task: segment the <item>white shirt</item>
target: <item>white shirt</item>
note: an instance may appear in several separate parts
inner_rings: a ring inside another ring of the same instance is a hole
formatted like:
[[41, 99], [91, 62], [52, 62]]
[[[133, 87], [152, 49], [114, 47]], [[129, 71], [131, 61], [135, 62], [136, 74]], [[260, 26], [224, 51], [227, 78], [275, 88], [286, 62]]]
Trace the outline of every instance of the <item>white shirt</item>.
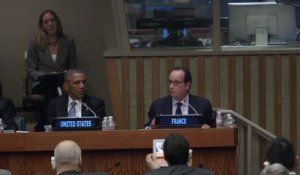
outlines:
[[51, 54], [53, 61], [54, 62], [56, 62], [57, 54]]
[[189, 105], [189, 93], [183, 100], [179, 101], [178, 101], [173, 98], [172, 99], [172, 115], [175, 115], [176, 114], [177, 104], [177, 103], [181, 102], [179, 103], [183, 103], [182, 104], [180, 108], [183, 115], [185, 115], [189, 114], [188, 110], [189, 108], [188, 103]]
[[68, 100], [68, 107], [67, 111], [69, 111], [71, 107], [71, 103], [74, 101], [76, 103], [75, 107], [76, 113], [76, 117], [82, 117], [81, 111], [82, 107], [82, 99], [77, 100], [73, 100], [69, 95]]

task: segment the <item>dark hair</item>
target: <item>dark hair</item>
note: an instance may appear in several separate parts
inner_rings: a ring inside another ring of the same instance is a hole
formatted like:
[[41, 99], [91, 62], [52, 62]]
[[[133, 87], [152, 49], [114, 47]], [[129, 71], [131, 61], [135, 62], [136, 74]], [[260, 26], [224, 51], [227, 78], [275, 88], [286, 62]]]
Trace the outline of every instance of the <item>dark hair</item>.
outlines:
[[70, 80], [72, 75], [76, 73], [85, 74], [84, 71], [77, 69], [69, 69], [71, 70], [67, 70], [64, 74], [64, 81], [66, 82]]
[[177, 67], [173, 68], [170, 72], [175, 71], [183, 71], [184, 73], [184, 82], [185, 84], [189, 82], [192, 83], [192, 76], [190, 71], [189, 70], [189, 69], [182, 67]]
[[188, 160], [189, 152], [189, 144], [188, 142], [182, 135], [178, 134], [170, 134], [165, 140], [163, 146], [164, 154], [165, 158], [169, 165], [183, 165], [187, 164]]
[[48, 13], [52, 14], [57, 25], [57, 34], [56, 32], [57, 37], [61, 37], [63, 34], [63, 28], [60, 20], [58, 16], [53, 10], [47, 9], [40, 14], [38, 22], [39, 28], [39, 33], [37, 37], [37, 46], [42, 49], [46, 49], [48, 46], [48, 38], [47, 34], [43, 28], [43, 18], [46, 13]]
[[283, 165], [290, 170], [294, 168], [295, 164], [295, 152], [292, 144], [286, 139], [282, 137], [278, 137], [268, 146], [267, 151], [267, 157], [270, 164], [277, 163], [279, 163]]

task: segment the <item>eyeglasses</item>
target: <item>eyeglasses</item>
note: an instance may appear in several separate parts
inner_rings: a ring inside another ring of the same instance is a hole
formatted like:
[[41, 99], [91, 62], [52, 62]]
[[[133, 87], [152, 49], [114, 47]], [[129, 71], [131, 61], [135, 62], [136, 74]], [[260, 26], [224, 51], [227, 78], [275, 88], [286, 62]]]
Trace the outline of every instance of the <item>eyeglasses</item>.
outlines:
[[177, 81], [167, 80], [167, 84], [170, 86], [172, 83], [174, 86], [178, 86], [182, 83], [183, 83], [185, 82]]

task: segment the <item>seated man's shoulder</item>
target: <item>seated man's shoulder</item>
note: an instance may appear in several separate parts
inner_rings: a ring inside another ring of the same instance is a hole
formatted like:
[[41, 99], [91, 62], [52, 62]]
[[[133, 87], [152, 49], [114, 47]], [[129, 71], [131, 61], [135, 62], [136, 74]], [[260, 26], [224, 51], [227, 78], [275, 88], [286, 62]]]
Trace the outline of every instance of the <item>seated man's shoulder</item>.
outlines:
[[109, 173], [105, 172], [100, 172], [96, 173], [80, 173], [80, 175], [109, 175]]
[[2, 103], [4, 105], [14, 105], [13, 101], [9, 98], [5, 97], [0, 97], [0, 103]]
[[87, 100], [96, 102], [100, 102], [101, 101], [102, 103], [103, 99], [102, 98], [94, 96], [89, 95], [85, 95], [84, 98], [84, 100]]
[[214, 173], [213, 172], [206, 169], [200, 168], [191, 167], [184, 165], [179, 165], [177, 166], [173, 166], [162, 168], [157, 169], [149, 172], [144, 175], [200, 175], [198, 174], [205, 175], [214, 175]]
[[206, 101], [210, 101], [204, 97], [190, 94], [189, 96], [191, 96], [189, 98], [200, 100]]
[[49, 102], [54, 103], [55, 103], [67, 100], [68, 98], [68, 96], [64, 95], [60, 95], [62, 96], [58, 96], [54, 98]]
[[162, 103], [172, 100], [172, 97], [170, 96], [166, 96], [162, 97], [153, 101], [153, 103]]

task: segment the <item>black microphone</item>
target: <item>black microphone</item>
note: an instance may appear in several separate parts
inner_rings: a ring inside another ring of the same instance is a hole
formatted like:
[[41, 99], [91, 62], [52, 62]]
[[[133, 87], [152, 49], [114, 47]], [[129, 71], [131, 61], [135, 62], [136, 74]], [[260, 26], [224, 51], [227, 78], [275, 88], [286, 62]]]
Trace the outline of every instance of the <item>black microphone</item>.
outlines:
[[82, 105], [86, 107], [86, 110], [90, 110], [88, 111], [92, 112], [92, 114], [96, 117], [97, 117], [96, 113], [85, 103], [83, 101]]
[[120, 162], [116, 162], [113, 166], [105, 170], [105, 172], [108, 172], [115, 168], [120, 166]]

